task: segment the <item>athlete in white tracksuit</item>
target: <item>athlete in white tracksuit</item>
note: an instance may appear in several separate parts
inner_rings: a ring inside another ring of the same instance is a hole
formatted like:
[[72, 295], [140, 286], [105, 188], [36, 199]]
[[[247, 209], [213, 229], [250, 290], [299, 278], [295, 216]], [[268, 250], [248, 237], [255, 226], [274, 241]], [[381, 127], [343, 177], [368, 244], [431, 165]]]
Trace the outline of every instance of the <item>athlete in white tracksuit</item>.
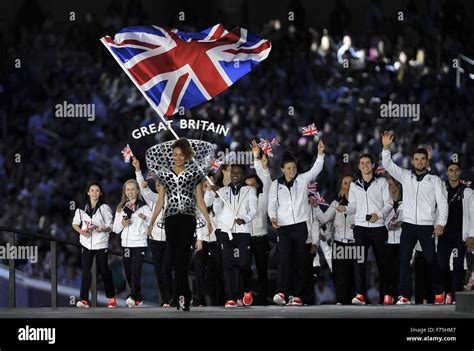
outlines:
[[420, 242], [424, 256], [431, 266], [431, 272], [435, 294], [435, 304], [444, 303], [444, 297], [443, 288], [440, 281], [439, 270], [435, 248], [435, 237], [442, 235], [448, 218], [448, 205], [445, 190], [441, 180], [438, 176], [429, 173], [427, 169], [428, 159], [427, 150], [418, 148], [412, 155], [413, 170], [403, 169], [395, 164], [391, 158], [390, 147], [394, 137], [388, 132], [384, 132], [382, 139], [383, 146], [382, 159], [382, 165], [389, 174], [401, 183], [403, 191], [403, 218], [402, 231], [400, 239], [400, 275], [399, 298], [397, 304], [409, 304], [411, 293], [411, 275], [410, 262], [416, 242]]
[[[278, 239], [277, 249], [278, 261], [277, 290], [273, 300], [276, 304], [286, 305], [288, 296], [293, 295], [292, 305], [302, 305], [301, 297], [303, 286], [303, 280], [305, 260], [305, 245], [308, 235], [307, 222], [309, 218], [308, 189], [309, 183], [315, 180], [324, 167], [324, 144], [321, 140], [318, 145], [318, 156], [312, 168], [308, 172], [297, 174], [297, 160], [291, 153], [285, 152], [282, 157], [281, 168], [283, 175], [272, 183], [269, 194], [268, 214], [273, 227], [277, 229]], [[290, 291], [290, 261], [295, 262], [294, 286]], [[292, 253], [294, 259], [290, 260]]]

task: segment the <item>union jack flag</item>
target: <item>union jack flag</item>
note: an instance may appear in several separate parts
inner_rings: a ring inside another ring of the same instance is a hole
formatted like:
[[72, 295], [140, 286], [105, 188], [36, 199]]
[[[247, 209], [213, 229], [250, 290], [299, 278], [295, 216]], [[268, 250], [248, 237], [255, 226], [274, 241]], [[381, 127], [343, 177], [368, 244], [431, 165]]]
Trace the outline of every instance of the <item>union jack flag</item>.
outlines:
[[329, 206], [329, 205], [324, 198], [324, 197], [321, 196], [319, 192], [317, 192], [312, 196], [316, 201], [316, 203], [320, 205]]
[[97, 229], [98, 227], [96, 225], [92, 224], [92, 222], [85, 221], [86, 227], [86, 231], [88, 231], [92, 232], [92, 231]]
[[213, 173], [217, 173], [221, 166], [223, 162], [222, 161], [217, 159], [213, 159], [211, 162], [211, 170]]
[[155, 109], [160, 115], [169, 117], [178, 112], [179, 107], [190, 108], [211, 99], [225, 90], [243, 76], [249, 72], [269, 55], [271, 48], [271, 42], [261, 38], [243, 28], [236, 28], [229, 33], [220, 23], [198, 33], [180, 31], [176, 29], [151, 25], [127, 27], [118, 32], [114, 37], [104, 36], [101, 41], [113, 55], [137, 86], [149, 99]]
[[380, 165], [376, 168], [375, 173], [375, 174], [380, 175], [378, 174], [384, 173], [386, 172], [385, 168], [381, 165]]
[[317, 182], [313, 182], [308, 185], [308, 192], [313, 195], [317, 195], [315, 194], [318, 193], [317, 188]]
[[302, 128], [302, 135], [305, 136], [320, 136], [322, 133], [319, 131], [318, 130], [314, 123], [312, 123], [312, 124]]
[[274, 156], [272, 151], [272, 145], [279, 145], [279, 141], [275, 138], [274, 137], [272, 141], [270, 141], [267, 139], [260, 138], [260, 143], [258, 143], [258, 145], [263, 151], [265, 155], [269, 157], [273, 157]]
[[156, 176], [155, 172], [150, 171], [145, 175], [145, 179], [150, 180], [152, 180], [156, 178]]
[[134, 156], [132, 151], [128, 144], [126, 146], [121, 152], [124, 158], [124, 161], [127, 163], [129, 163], [131, 158], [132, 157]]
[[472, 183], [471, 181], [461, 180], [459, 182], [467, 187], [471, 187], [471, 183]]

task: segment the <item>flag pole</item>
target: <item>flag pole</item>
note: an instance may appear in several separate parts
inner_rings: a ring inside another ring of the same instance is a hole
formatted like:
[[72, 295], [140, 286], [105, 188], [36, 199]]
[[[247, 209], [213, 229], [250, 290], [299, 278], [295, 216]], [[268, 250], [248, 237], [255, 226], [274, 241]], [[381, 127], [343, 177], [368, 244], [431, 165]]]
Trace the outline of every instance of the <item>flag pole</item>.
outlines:
[[[155, 111], [160, 118], [171, 133], [172, 133], [176, 140], [180, 138], [165, 118], [161, 114], [158, 109], [152, 101], [143, 90], [135, 79], [132, 75], [123, 65], [123, 64], [106, 42], [104, 38], [101, 38], [100, 40], [114, 58], [119, 65], [122, 69], [132, 81], [136, 87], [142, 94], [149, 104]], [[236, 214], [228, 202], [223, 198], [219, 192], [215, 192], [221, 199], [234, 216], [235, 220], [238, 218]], [[210, 177], [206, 174], [206, 178], [208, 182], [212, 185], [214, 185], [214, 183]], [[201, 172], [203, 172], [203, 170], [196, 161], [196, 165], [197, 165]], [[231, 235], [229, 232], [230, 240], [232, 240]]]

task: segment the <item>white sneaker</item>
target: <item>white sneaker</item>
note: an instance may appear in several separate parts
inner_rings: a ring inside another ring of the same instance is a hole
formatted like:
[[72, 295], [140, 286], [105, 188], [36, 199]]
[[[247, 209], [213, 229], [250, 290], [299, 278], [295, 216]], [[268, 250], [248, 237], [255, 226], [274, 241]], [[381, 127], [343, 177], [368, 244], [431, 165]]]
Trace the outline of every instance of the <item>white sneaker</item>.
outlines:
[[409, 299], [402, 296], [400, 296], [396, 304], [399, 305], [406, 305], [411, 303]]
[[128, 297], [126, 301], [126, 303], [127, 307], [132, 308], [137, 307], [142, 303], [140, 302], [137, 303], [132, 297]]
[[87, 300], [81, 300], [76, 303], [76, 307], [81, 308], [86, 308], [86, 309], [90, 307], [90, 306]]
[[285, 305], [286, 303], [285, 299], [285, 295], [282, 293], [278, 293], [274, 295], [273, 300], [277, 305]]
[[365, 297], [363, 295], [359, 294], [357, 294], [351, 301], [353, 305], [366, 305]]

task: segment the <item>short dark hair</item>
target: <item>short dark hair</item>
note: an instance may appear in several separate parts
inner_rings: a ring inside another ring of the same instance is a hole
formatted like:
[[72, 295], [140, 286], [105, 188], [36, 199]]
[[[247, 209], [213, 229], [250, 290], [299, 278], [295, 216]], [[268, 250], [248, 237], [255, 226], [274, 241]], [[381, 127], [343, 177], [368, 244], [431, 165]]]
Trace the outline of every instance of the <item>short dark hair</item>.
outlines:
[[375, 164], [374, 159], [372, 155], [367, 153], [363, 153], [365, 154], [361, 154], [359, 157], [359, 163], [361, 159], [364, 158], [369, 158], [373, 164]]
[[447, 170], [450, 166], [454, 165], [458, 166], [459, 169], [461, 169], [461, 165], [460, 163], [456, 161], [450, 160], [447, 165], [446, 168]]
[[97, 186], [99, 189], [101, 193], [101, 194], [99, 197], [100, 201], [106, 203], [106, 197], [103, 188], [102, 184], [100, 182], [93, 180], [88, 183], [85, 190], [85, 196], [86, 202], [89, 198], [89, 196], [87, 194], [92, 186]]
[[186, 138], [180, 138], [173, 143], [172, 147], [173, 151], [175, 148], [180, 148], [185, 157], [186, 160], [190, 160], [193, 156], [194, 154], [192, 150], [191, 146], [189, 142]]
[[297, 164], [297, 160], [295, 156], [289, 151], [284, 151], [282, 155], [281, 166], [281, 168], [285, 168], [283, 167], [288, 163], [292, 162], [296, 164]]
[[425, 155], [428, 160], [428, 153], [426, 149], [422, 148], [418, 148], [416, 149], [412, 152], [412, 156], [413, 158], [415, 154], [421, 154]]

